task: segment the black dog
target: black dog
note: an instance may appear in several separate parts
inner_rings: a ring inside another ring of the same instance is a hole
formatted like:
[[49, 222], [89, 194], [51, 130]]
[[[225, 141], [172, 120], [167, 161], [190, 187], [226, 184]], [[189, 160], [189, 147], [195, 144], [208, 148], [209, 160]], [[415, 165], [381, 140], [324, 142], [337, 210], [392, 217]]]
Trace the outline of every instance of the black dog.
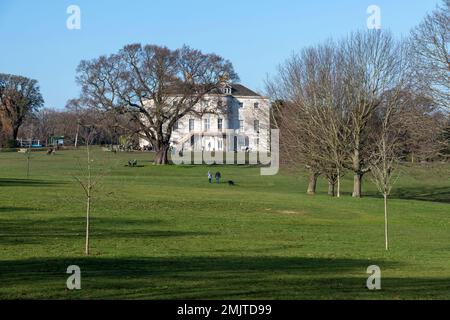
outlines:
[[129, 160], [128, 162], [128, 166], [131, 167], [136, 167], [138, 163], [137, 160]]
[[229, 186], [235, 186], [235, 182], [231, 180], [229, 181], [228, 182]]

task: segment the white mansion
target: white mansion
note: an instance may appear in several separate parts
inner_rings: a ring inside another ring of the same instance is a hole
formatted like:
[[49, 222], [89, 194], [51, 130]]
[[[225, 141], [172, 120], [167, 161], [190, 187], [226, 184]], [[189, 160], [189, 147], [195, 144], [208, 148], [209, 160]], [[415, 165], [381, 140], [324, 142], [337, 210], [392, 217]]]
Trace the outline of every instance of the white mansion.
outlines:
[[[231, 152], [235, 151], [264, 152], [268, 151], [269, 147], [270, 121], [270, 100], [239, 84], [227, 84], [221, 91], [219, 95], [215, 94], [205, 97], [201, 103], [216, 103], [219, 98], [222, 111], [213, 113], [203, 114], [202, 116], [188, 115], [179, 120], [174, 129], [171, 140], [171, 147], [181, 152], [190, 151], [220, 151]], [[145, 140], [140, 140], [141, 147], [149, 146], [149, 142]]]

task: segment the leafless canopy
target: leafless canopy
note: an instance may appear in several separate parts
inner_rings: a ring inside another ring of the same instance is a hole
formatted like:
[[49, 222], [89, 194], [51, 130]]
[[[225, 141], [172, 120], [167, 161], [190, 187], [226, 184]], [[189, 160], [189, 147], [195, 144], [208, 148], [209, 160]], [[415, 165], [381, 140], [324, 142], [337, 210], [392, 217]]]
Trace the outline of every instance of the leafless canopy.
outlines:
[[427, 15], [424, 21], [412, 31], [412, 57], [416, 65], [416, 72], [415, 77], [418, 81], [417, 83], [418, 87], [422, 92], [429, 93], [433, 100], [444, 107], [450, 108], [450, 0], [444, 0], [441, 6], [431, 13]]
[[334, 42], [330, 41], [324, 45], [305, 49], [300, 54], [294, 55], [279, 68], [278, 77], [267, 84], [270, 94], [283, 103], [276, 105], [282, 137], [282, 149], [286, 159], [294, 165], [303, 164], [311, 171], [311, 177], [309, 193], [314, 193], [315, 180], [319, 174], [324, 174], [328, 178], [334, 195], [334, 186], [342, 174], [345, 157], [344, 146], [347, 140], [343, 128], [345, 120], [343, 116], [342, 80], [339, 70], [341, 63], [341, 58]]
[[167, 154], [173, 128], [177, 121], [188, 114], [199, 112], [213, 112], [206, 108], [202, 110], [198, 110], [198, 104], [205, 96], [221, 86], [223, 82], [236, 80], [237, 76], [230, 62], [215, 54], [206, 54], [185, 46], [180, 49], [174, 50], [153, 45], [146, 45], [135, 44], [126, 46], [116, 54], [105, 56], [89, 61], [82, 61], [78, 68], [78, 82], [82, 87], [83, 99], [86, 104], [120, 113], [130, 114], [138, 125], [141, 132], [158, 152], [155, 162], [159, 164], [167, 164]]
[[377, 128], [384, 103], [397, 107], [402, 92], [409, 90], [410, 66], [406, 57], [406, 50], [403, 42], [398, 42], [393, 39], [390, 33], [382, 31], [355, 32], [338, 43], [331, 41], [321, 45], [305, 49], [299, 54], [293, 56], [279, 68], [277, 77], [268, 83], [268, 91], [276, 101], [283, 101], [274, 105], [281, 107], [276, 112], [280, 124], [283, 155], [293, 163], [306, 165], [311, 172], [309, 193], [314, 193], [315, 180], [319, 174], [325, 174], [331, 185], [337, 183], [339, 196], [339, 179], [347, 169], [354, 173], [354, 188], [353, 195], [357, 197], [361, 196], [361, 183], [363, 176], [372, 168], [375, 146], [379, 132]]
[[349, 150], [350, 163], [349, 168], [354, 172], [354, 184], [353, 197], [361, 197], [362, 176], [370, 171], [374, 145], [377, 140], [373, 124], [376, 120], [377, 110], [381, 107], [387, 96], [391, 99], [390, 103], [395, 104], [401, 92], [408, 89], [410, 76], [410, 71], [406, 53], [405, 43], [395, 41], [389, 32], [378, 30], [375, 31], [361, 32], [354, 33], [342, 42], [341, 47], [343, 59], [342, 71], [344, 75], [344, 96], [347, 116], [349, 120], [349, 124], [346, 128], [350, 137]]

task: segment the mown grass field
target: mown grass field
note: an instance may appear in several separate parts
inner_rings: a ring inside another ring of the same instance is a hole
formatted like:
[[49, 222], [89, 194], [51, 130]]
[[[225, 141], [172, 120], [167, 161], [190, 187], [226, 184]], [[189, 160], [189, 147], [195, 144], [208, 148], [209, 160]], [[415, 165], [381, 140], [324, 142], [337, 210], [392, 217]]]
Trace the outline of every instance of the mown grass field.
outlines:
[[[108, 169], [94, 200], [92, 216], [92, 256], [83, 256], [84, 244], [85, 212], [82, 189], [74, 182], [72, 175], [77, 173], [77, 157], [83, 157], [83, 151], [62, 151], [51, 157], [39, 152], [32, 155], [30, 180], [26, 179], [26, 160], [22, 153], [0, 153], [0, 299], [450, 299], [450, 165], [404, 167], [390, 203], [391, 252], [384, 252], [383, 203], [367, 179], [364, 188], [366, 198], [353, 200], [347, 192], [341, 199], [332, 199], [326, 195], [326, 183], [320, 180], [318, 196], [305, 196], [306, 177], [284, 173], [271, 177], [260, 176], [259, 169], [245, 166], [210, 167], [204, 166], [178, 166], [158, 167], [151, 165], [151, 154], [111, 154], [99, 151], [95, 152], [97, 165]], [[69, 265], [79, 265], [82, 273], [82, 291], [66, 290], [66, 270]], [[374, 292], [366, 289], [367, 267], [375, 264], [382, 268], [382, 290]], [[225, 180], [234, 179], [236, 186], [207, 184], [208, 169], [221, 171]], [[135, 168], [124, 167], [128, 159], [138, 159], [140, 166]], [[351, 177], [347, 176], [342, 187], [346, 191], [351, 191]]]

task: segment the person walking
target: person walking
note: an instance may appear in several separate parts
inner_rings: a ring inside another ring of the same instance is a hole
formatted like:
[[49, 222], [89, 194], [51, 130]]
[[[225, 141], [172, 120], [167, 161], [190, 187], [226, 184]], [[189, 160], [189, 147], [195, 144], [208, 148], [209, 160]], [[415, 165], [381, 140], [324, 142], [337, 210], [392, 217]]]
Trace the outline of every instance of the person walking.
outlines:
[[209, 183], [212, 183], [212, 175], [210, 171], [208, 171], [208, 179]]
[[215, 176], [216, 180], [216, 183], [219, 184], [220, 184], [221, 174], [220, 172], [216, 172]]

